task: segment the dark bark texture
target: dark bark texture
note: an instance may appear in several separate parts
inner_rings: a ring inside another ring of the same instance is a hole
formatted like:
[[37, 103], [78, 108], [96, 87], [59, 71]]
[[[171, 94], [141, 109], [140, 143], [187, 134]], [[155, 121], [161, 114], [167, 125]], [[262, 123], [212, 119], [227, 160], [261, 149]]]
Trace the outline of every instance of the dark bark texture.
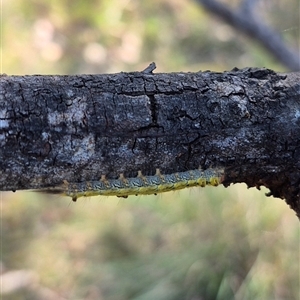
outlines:
[[103, 173], [108, 178], [117, 178], [121, 172], [128, 177], [136, 177], [138, 169], [147, 175], [155, 174], [155, 168], [160, 168], [163, 174], [194, 169], [220, 167], [225, 169], [224, 186], [243, 181], [250, 187], [263, 185], [269, 188], [272, 195], [285, 199], [300, 217], [300, 73], [279, 74], [267, 69], [248, 68], [221, 73], [210, 72], [155, 74], [150, 71], [101, 75], [59, 76], [0, 76], [0, 190], [38, 189], [60, 185], [62, 181], [75, 182], [98, 180]]

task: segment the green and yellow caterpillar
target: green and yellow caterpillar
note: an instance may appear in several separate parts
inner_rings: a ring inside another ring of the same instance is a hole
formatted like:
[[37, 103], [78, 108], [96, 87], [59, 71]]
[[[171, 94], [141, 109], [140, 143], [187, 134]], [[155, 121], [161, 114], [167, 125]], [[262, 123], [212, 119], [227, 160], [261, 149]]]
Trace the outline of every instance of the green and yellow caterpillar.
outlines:
[[[183, 189], [189, 187], [199, 186], [203, 187], [207, 185], [216, 186], [220, 184], [223, 180], [223, 169], [212, 169], [202, 170], [198, 169], [170, 174], [162, 175], [159, 169], [156, 169], [156, 175], [148, 176], [143, 175], [141, 171], [138, 171], [138, 176], [133, 178], [127, 178], [121, 173], [119, 179], [107, 179], [104, 174], [99, 181], [90, 181], [78, 183], [70, 183], [65, 180], [61, 191], [63, 195], [71, 197], [74, 202], [80, 197], [87, 197], [100, 195], [109, 196], [116, 196], [125, 198], [130, 195], [148, 195]], [[51, 191], [49, 190], [45, 192], [51, 193]]]

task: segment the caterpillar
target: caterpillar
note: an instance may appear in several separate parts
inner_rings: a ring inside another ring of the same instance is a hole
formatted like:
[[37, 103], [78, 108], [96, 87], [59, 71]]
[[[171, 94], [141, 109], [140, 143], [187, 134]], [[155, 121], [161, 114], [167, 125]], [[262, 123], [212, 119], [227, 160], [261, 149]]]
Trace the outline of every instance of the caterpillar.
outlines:
[[[144, 176], [141, 171], [138, 171], [137, 177], [131, 178], [126, 178], [122, 172], [118, 179], [107, 179], [104, 174], [99, 181], [90, 181], [78, 183], [70, 183], [65, 181], [61, 191], [63, 195], [71, 197], [74, 202], [80, 197], [87, 197], [100, 195], [109, 196], [115, 196], [127, 198], [130, 195], [147, 195], [161, 193], [174, 190], [179, 190], [188, 187], [200, 186], [203, 187], [207, 185], [216, 186], [223, 182], [223, 169], [210, 169], [204, 170], [198, 169], [170, 174], [162, 175], [159, 168], [157, 167], [155, 175], [149, 176]], [[48, 192], [52, 193], [49, 189]]]

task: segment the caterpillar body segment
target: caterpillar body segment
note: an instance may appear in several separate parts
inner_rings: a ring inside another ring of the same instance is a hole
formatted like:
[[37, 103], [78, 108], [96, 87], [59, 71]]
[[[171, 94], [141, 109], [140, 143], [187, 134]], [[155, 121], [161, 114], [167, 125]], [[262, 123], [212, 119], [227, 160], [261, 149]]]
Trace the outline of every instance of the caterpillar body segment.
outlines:
[[87, 197], [100, 195], [109, 196], [116, 196], [125, 198], [130, 195], [148, 195], [183, 189], [189, 187], [199, 186], [203, 187], [207, 185], [216, 186], [220, 184], [223, 180], [223, 170], [219, 169], [208, 169], [203, 171], [199, 169], [162, 175], [159, 169], [156, 169], [155, 175], [147, 176], [143, 175], [141, 171], [138, 171], [138, 176], [133, 178], [126, 178], [122, 172], [118, 179], [106, 179], [105, 175], [102, 175], [100, 181], [94, 181], [78, 183], [69, 183], [64, 181], [65, 188], [63, 194], [71, 197], [74, 202], [80, 197]]

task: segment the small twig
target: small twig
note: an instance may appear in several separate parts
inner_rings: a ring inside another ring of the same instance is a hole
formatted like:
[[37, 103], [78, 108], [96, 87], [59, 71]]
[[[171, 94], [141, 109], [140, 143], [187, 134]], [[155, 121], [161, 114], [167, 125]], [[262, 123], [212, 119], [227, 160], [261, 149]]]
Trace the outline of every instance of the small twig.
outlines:
[[153, 62], [149, 64], [149, 66], [145, 68], [142, 72], [143, 73], [150, 74], [152, 73], [155, 68], [156, 70], [156, 66], [155, 62]]

